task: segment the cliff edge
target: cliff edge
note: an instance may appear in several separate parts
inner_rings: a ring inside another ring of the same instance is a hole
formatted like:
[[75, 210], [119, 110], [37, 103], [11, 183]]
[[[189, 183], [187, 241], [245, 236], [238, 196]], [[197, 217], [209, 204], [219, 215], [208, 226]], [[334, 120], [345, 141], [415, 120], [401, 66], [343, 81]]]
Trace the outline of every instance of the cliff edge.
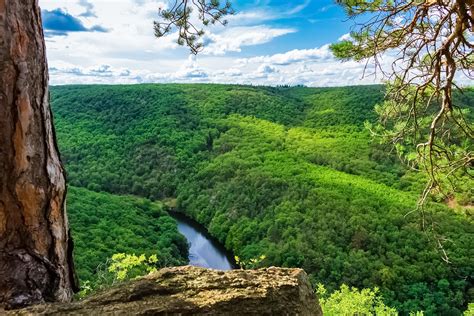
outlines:
[[256, 270], [243, 270], [219, 271], [189, 266], [166, 268], [142, 278], [120, 284], [78, 302], [39, 305], [20, 310], [8, 311], [5, 315], [298, 315], [302, 316], [311, 315], [323, 315], [318, 301], [312, 290], [306, 273], [300, 269], [269, 268]]

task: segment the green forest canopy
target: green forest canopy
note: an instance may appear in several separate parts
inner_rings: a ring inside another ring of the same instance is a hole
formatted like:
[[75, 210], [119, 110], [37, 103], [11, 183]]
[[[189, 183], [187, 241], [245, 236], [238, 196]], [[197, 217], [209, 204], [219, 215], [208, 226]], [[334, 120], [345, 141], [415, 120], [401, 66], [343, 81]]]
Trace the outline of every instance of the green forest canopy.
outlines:
[[187, 242], [183, 236], [178, 233], [176, 221], [165, 212], [162, 205], [142, 198], [123, 196], [118, 196], [106, 193], [96, 193], [83, 188], [70, 187], [68, 191], [68, 214], [71, 225], [75, 249], [75, 262], [78, 275], [81, 281], [89, 281], [93, 283], [100, 282], [96, 277], [98, 268], [105, 264], [107, 260], [117, 253], [142, 254], [149, 255], [158, 254], [158, 266], [182, 265], [187, 263], [188, 249]]
[[[314, 283], [323, 283], [331, 292], [343, 283], [361, 288], [378, 286], [387, 304], [403, 312], [423, 310], [428, 314], [459, 314], [473, 299], [473, 235], [472, 208], [465, 206], [473, 203], [472, 186], [456, 197], [459, 206], [453, 209], [432, 201], [427, 215], [435, 230], [425, 232], [421, 230], [420, 214], [412, 211], [425, 180], [420, 175], [408, 171], [384, 148], [374, 142], [364, 127], [364, 121], [375, 121], [374, 105], [383, 101], [383, 86], [347, 87], [343, 88], [263, 87], [220, 85], [171, 85], [100, 86], [65, 86], [52, 88], [52, 101], [60, 147], [71, 185], [116, 194], [131, 194], [155, 200], [176, 196], [179, 209], [206, 226], [213, 235], [243, 260], [266, 255], [262, 264], [305, 268]], [[137, 208], [133, 216], [146, 230], [153, 219]], [[436, 242], [442, 238], [450, 263], [444, 262]], [[473, 105], [474, 90], [469, 90], [458, 100]], [[73, 231], [87, 232], [87, 225], [74, 227], [75, 221], [71, 214]], [[77, 247], [76, 261], [85, 260], [83, 252]], [[165, 249], [178, 240], [172, 238], [165, 242]], [[74, 212], [74, 196], [70, 196], [70, 212]]]
[[[343, 7], [348, 17], [353, 20], [350, 36], [329, 46], [335, 57], [343, 61], [353, 60], [366, 62], [366, 66], [373, 65], [376, 72], [380, 71], [387, 85], [386, 102], [378, 105], [379, 123], [373, 128], [378, 136], [394, 146], [401, 158], [412, 168], [424, 170], [427, 180], [423, 193], [418, 202], [418, 209], [423, 210], [428, 197], [434, 193], [444, 194], [448, 199], [463, 186], [464, 182], [472, 180], [473, 150], [473, 126], [466, 107], [455, 102], [455, 94], [463, 93], [459, 79], [473, 79], [472, 36], [474, 29], [474, 0], [448, 1], [338, 0], [334, 2]], [[205, 48], [203, 38], [209, 25], [219, 23], [227, 25], [226, 17], [235, 13], [231, 1], [207, 0], [196, 1], [184, 0], [175, 0], [173, 5], [158, 12], [158, 18], [154, 23], [155, 37], [160, 38], [174, 33], [178, 44], [189, 48], [192, 54], [197, 54]], [[381, 61], [386, 53], [395, 57], [390, 67], [383, 67]]]

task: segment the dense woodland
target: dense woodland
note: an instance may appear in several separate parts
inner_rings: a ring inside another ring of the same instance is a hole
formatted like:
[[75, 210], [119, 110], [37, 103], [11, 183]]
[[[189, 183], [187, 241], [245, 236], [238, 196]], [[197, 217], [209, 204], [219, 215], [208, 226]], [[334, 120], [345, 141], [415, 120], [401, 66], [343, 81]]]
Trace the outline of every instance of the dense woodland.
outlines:
[[75, 242], [75, 262], [79, 278], [83, 281], [91, 281], [96, 288], [101, 284], [94, 284], [100, 281], [96, 277], [98, 273], [107, 268], [107, 260], [117, 253], [157, 255], [158, 259], [157, 266], [168, 266], [181, 265], [187, 263], [188, 249], [186, 239], [178, 233], [176, 221], [165, 212], [161, 203], [154, 203], [146, 199], [126, 196], [119, 196], [106, 193], [96, 193], [83, 188], [69, 187], [68, 196], [68, 210]]
[[[422, 310], [427, 314], [459, 315], [474, 298], [474, 226], [471, 207], [474, 196], [470, 183], [456, 199], [458, 206], [449, 209], [442, 201], [430, 201], [427, 213], [412, 212], [425, 180], [421, 175], [406, 170], [386, 145], [379, 144], [364, 127], [364, 122], [377, 120], [373, 107], [383, 99], [383, 86], [329, 88], [281, 87], [277, 88], [221, 85], [172, 85], [98, 86], [70, 86], [52, 87], [52, 103], [60, 149], [68, 173], [69, 189], [68, 208], [75, 244], [76, 265], [83, 280], [93, 280], [97, 265], [116, 252], [157, 253], [163, 265], [184, 263], [186, 255], [186, 241], [177, 233], [175, 221], [167, 216], [160, 203], [149, 202], [176, 197], [179, 210], [206, 226], [209, 232], [243, 260], [265, 256], [261, 266], [274, 265], [305, 268], [315, 285], [321, 283], [332, 292], [342, 284], [364, 288], [379, 287], [385, 303], [403, 312]], [[474, 105], [474, 90], [469, 90], [457, 101]], [[449, 263], [445, 262], [438, 240], [448, 255]], [[121, 197], [114, 195], [133, 195], [145, 198]], [[423, 223], [430, 227], [423, 232]]]

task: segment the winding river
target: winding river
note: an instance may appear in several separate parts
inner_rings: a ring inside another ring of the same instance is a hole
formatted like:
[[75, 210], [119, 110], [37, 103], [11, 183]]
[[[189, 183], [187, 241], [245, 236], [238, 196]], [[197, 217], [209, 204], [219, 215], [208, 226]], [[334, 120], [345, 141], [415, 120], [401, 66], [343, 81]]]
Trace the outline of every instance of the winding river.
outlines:
[[170, 214], [178, 223], [178, 231], [183, 235], [184, 235], [190, 245], [189, 252], [189, 263], [190, 265], [220, 270], [230, 270], [236, 267], [233, 257], [220, 243], [211, 236], [202, 225], [180, 213], [174, 212], [170, 212]]

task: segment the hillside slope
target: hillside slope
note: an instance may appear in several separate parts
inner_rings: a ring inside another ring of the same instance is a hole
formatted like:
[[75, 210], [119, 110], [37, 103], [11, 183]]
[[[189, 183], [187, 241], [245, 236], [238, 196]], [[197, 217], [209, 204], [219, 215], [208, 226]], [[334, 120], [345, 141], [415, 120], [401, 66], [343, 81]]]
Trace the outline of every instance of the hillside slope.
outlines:
[[[208, 227], [209, 231], [244, 261], [266, 255], [261, 265], [275, 265], [305, 268], [314, 284], [320, 282], [333, 290], [343, 283], [359, 287], [379, 287], [387, 303], [402, 311], [425, 310], [427, 314], [458, 314], [472, 299], [474, 257], [471, 250], [474, 243], [474, 227], [471, 217], [457, 214], [443, 205], [433, 204], [426, 218], [436, 230], [422, 232], [420, 214], [411, 212], [423, 179], [406, 171], [386, 149], [375, 144], [363, 127], [364, 121], [376, 119], [372, 109], [383, 97], [383, 86], [312, 89], [308, 88], [274, 88], [219, 85], [139, 85], [135, 86], [65, 86], [52, 88], [52, 101], [60, 147], [71, 184], [97, 191], [143, 196], [154, 200], [177, 196], [179, 209]], [[450, 242], [443, 242], [451, 263], [445, 263], [437, 246], [440, 235]], [[474, 101], [472, 93], [466, 97]]]
[[75, 260], [78, 275], [82, 283], [89, 281], [95, 287], [105, 280], [97, 280], [99, 270], [106, 270], [106, 260], [116, 253], [158, 255], [158, 267], [172, 266], [186, 264], [188, 254], [187, 243], [184, 237], [178, 233], [176, 221], [165, 212], [161, 204], [153, 203], [146, 199], [122, 196], [116, 196], [106, 193], [96, 193], [83, 188], [69, 187], [67, 201], [69, 220], [73, 235], [75, 252]]

